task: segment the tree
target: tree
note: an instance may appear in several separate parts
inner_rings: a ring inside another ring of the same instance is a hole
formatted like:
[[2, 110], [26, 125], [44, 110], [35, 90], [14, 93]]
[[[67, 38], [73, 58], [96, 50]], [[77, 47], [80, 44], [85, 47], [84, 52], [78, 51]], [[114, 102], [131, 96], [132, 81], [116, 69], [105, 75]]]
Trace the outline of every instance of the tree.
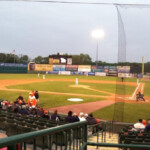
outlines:
[[80, 64], [86, 65], [90, 65], [92, 62], [91, 57], [87, 54], [82, 54], [78, 55], [72, 55], [72, 62], [73, 64], [77, 64], [82, 65]]
[[38, 64], [48, 64], [49, 62], [49, 57], [36, 56], [38, 57], [34, 58], [34, 62]]

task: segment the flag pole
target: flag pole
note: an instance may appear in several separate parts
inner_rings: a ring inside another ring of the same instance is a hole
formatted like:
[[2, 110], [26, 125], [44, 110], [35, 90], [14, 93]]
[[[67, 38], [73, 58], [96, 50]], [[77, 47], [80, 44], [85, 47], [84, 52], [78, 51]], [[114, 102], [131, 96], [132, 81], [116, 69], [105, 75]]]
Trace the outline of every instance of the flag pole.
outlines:
[[15, 63], [15, 49], [14, 51], [14, 65]]

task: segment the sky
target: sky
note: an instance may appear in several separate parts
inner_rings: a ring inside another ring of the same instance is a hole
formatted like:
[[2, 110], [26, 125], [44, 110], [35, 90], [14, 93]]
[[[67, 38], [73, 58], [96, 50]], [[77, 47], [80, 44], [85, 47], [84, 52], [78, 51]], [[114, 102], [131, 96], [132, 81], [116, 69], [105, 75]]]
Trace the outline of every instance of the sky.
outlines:
[[[99, 60], [107, 62], [118, 62], [118, 20], [117, 11], [115, 5], [105, 5], [65, 4], [42, 2], [8, 1], [0, 1], [0, 52], [11, 53], [15, 49], [16, 54], [27, 54], [31, 58], [38, 56], [46, 56], [57, 53], [80, 54], [80, 53], [89, 54], [94, 62], [96, 58], [96, 47], [98, 42], [99, 46], [98, 51], [98, 56]], [[150, 7], [125, 7], [127, 6], [121, 7], [119, 5], [119, 9], [124, 27], [126, 41], [120, 46], [123, 50], [126, 42], [126, 61], [135, 62], [141, 62], [142, 56], [145, 56], [145, 61], [150, 61], [150, 41], [149, 43], [150, 35], [150, 19]], [[106, 35], [101, 39], [98, 40], [93, 38], [91, 34], [94, 29], [103, 29]], [[122, 4], [121, 0], [108, 0], [107, 3], [118, 3]], [[86, 2], [107, 2], [103, 0], [87, 0]], [[138, 4], [142, 2], [139, 0], [132, 0], [132, 3]], [[145, 4], [150, 4], [150, 0], [143, 0], [142, 3]], [[127, 0], [122, 2], [131, 5], [131, 0]], [[120, 39], [124, 39], [122, 33], [121, 35]], [[85, 2], [84, 0], [78, 0], [81, 2]], [[121, 33], [124, 31], [119, 31]]]

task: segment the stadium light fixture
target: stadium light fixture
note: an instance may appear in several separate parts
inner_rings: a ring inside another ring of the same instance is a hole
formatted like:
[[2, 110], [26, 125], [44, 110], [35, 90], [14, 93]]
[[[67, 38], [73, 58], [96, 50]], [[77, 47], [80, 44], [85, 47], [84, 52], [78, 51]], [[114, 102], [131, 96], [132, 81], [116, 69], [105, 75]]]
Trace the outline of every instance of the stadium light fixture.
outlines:
[[96, 39], [97, 39], [97, 43], [96, 56], [96, 69], [98, 65], [98, 52], [99, 46], [98, 48], [99, 40], [104, 37], [105, 34], [103, 30], [101, 29], [96, 29], [98, 30], [93, 30], [92, 33], [92, 37]]
[[98, 29], [93, 31], [92, 32], [92, 37], [96, 39], [100, 39], [104, 37], [105, 34], [103, 30], [102, 29]]

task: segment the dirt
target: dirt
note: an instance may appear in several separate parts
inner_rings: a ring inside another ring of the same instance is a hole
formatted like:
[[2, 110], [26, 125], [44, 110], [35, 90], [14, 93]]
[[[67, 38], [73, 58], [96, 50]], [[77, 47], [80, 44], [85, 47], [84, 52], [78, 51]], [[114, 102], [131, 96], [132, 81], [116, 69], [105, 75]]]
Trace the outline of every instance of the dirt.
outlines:
[[[130, 100], [131, 95], [117, 95], [113, 93], [102, 91], [95, 89], [94, 89], [89, 86], [81, 85], [75, 86], [74, 84], [74, 87], [78, 87], [87, 89], [89, 90], [98, 92], [108, 94], [108, 96], [92, 95], [83, 94], [67, 93], [56, 92], [44, 91], [38, 91], [43, 94], [58, 95], [79, 96], [77, 97], [87, 97], [104, 98], [108, 100], [87, 103], [81, 104], [77, 104], [59, 107], [54, 108], [50, 108], [51, 111], [58, 109], [59, 112], [66, 113], [69, 111], [67, 110], [72, 110], [77, 113], [82, 111], [88, 113], [105, 107], [113, 104], [116, 102], [136, 103], [137, 103], [134, 98], [134, 100]], [[57, 82], [74, 82], [75, 84], [75, 80], [73, 79], [44, 79], [46, 80], [40, 79], [26, 79], [22, 80], [20, 79], [16, 79], [14, 80], [0, 80], [0, 90], [12, 91], [29, 92], [29, 90], [8, 89], [7, 86], [23, 84], [37, 83], [42, 82], [52, 81]], [[129, 82], [109, 81], [103, 80], [85, 80], [81, 79], [80, 78], [79, 83], [83, 83], [108, 84], [118, 84], [134, 86], [136, 87], [137, 85], [137, 83]], [[143, 93], [144, 89], [144, 86], [142, 83], [139, 87], [139, 88], [137, 91], [141, 90]], [[144, 103], [150, 103], [150, 98], [148, 97], [146, 97], [146, 100], [148, 100]], [[137, 102], [139, 103], [143, 103], [142, 100], [141, 102]], [[143, 89], [142, 90], [142, 85], [143, 85]]]

